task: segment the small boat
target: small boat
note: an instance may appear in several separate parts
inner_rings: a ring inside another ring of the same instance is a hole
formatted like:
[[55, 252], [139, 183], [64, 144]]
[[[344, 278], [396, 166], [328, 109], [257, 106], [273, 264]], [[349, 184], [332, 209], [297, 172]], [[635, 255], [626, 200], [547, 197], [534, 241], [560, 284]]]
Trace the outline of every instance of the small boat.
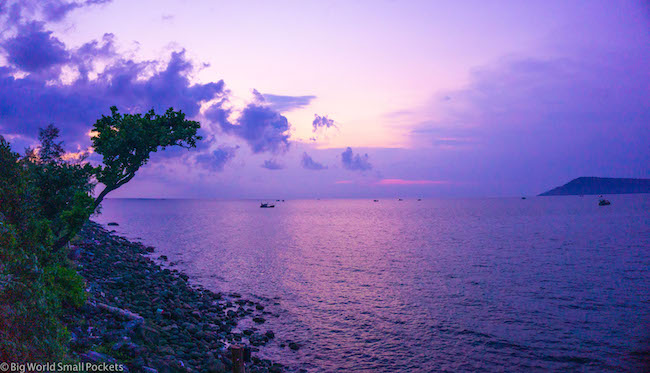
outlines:
[[378, 199], [374, 199], [373, 202], [379, 202], [379, 200]]
[[423, 199], [418, 198], [417, 201], [421, 201]]
[[403, 199], [401, 198], [399, 198], [398, 201], [403, 201]]
[[260, 206], [260, 208], [274, 208], [275, 206], [274, 204], [266, 203], [261, 203]]
[[610, 205], [611, 203], [611, 202], [605, 199], [600, 199], [598, 204], [599, 206], [603, 206]]
[[525, 197], [521, 197], [522, 200], [525, 200], [527, 198]]

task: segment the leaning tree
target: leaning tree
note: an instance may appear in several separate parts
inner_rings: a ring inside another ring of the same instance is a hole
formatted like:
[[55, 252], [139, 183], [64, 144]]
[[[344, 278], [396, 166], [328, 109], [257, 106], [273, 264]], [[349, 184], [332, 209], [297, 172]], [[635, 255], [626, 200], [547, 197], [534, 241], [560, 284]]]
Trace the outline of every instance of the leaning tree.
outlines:
[[185, 119], [185, 114], [181, 111], [175, 111], [171, 107], [162, 115], [156, 114], [153, 109], [144, 114], [119, 114], [117, 107], [112, 106], [110, 116], [103, 116], [94, 124], [91, 138], [94, 152], [102, 156], [102, 164], [95, 168], [94, 174], [98, 182], [104, 185], [103, 189], [94, 200], [89, 208], [89, 212], [83, 222], [75, 221], [75, 227], [59, 238], [55, 243], [55, 247], [62, 247], [78, 232], [85, 221], [101, 203], [108, 193], [117, 189], [131, 180], [139, 169], [149, 161], [151, 153], [174, 146], [190, 149], [196, 147], [196, 142], [202, 138], [196, 133], [200, 127], [200, 122]]

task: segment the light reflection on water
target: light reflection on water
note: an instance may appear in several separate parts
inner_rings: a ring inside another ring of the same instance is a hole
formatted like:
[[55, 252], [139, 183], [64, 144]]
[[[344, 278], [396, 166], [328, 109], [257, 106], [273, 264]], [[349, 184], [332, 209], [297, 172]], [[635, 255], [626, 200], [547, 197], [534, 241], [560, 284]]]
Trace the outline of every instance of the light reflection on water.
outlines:
[[[164, 254], [199, 283], [215, 291], [232, 292], [268, 298], [269, 310], [280, 317], [268, 317], [261, 330], [273, 329], [278, 337], [262, 353], [272, 359], [311, 371], [392, 371], [557, 370], [640, 370], [633, 352], [648, 347], [650, 312], [650, 195], [609, 196], [613, 205], [600, 208], [594, 196], [502, 199], [380, 201], [364, 200], [307, 200], [278, 202], [275, 209], [260, 209], [258, 201], [152, 200], [107, 200], [97, 222], [118, 221], [118, 232], [157, 247], [157, 254]], [[297, 353], [277, 345], [288, 338], [304, 345]]]

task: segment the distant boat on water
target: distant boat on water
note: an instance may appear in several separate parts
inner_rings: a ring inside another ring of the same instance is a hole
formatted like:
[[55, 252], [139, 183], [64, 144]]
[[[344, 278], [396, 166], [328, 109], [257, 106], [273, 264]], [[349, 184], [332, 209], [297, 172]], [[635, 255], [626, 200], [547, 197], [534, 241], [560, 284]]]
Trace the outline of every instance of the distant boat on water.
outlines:
[[266, 203], [261, 203], [260, 206], [260, 208], [274, 208], [275, 206], [274, 204]]
[[421, 201], [423, 199], [419, 198], [418, 197], [417, 201]]
[[600, 205], [598, 206], [603, 206], [610, 205], [611, 203], [611, 202], [605, 199], [600, 199], [598, 204]]
[[373, 202], [379, 202], [379, 200], [378, 199], [374, 199]]
[[401, 198], [399, 198], [398, 201], [403, 201], [403, 199]]

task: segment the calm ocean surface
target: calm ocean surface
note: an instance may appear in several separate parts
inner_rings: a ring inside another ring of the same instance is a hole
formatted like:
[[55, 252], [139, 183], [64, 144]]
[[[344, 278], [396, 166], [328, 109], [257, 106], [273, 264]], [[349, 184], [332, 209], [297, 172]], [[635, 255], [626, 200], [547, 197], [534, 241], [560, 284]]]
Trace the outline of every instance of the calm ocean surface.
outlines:
[[[608, 197], [613, 205], [599, 208], [596, 196], [477, 199], [398, 200], [302, 200], [277, 202], [274, 209], [259, 209], [259, 201], [166, 200], [106, 200], [101, 215], [93, 219], [101, 223], [118, 222], [117, 233], [156, 247], [155, 257], [164, 253], [195, 281], [214, 291], [239, 292], [246, 297], [266, 299], [270, 313], [260, 330], [273, 330], [278, 337], [263, 349], [263, 356], [309, 372], [362, 371], [384, 372], [483, 371], [643, 371], [642, 354], [650, 348], [650, 195], [621, 195]], [[287, 338], [303, 345], [299, 352], [278, 346]]]

